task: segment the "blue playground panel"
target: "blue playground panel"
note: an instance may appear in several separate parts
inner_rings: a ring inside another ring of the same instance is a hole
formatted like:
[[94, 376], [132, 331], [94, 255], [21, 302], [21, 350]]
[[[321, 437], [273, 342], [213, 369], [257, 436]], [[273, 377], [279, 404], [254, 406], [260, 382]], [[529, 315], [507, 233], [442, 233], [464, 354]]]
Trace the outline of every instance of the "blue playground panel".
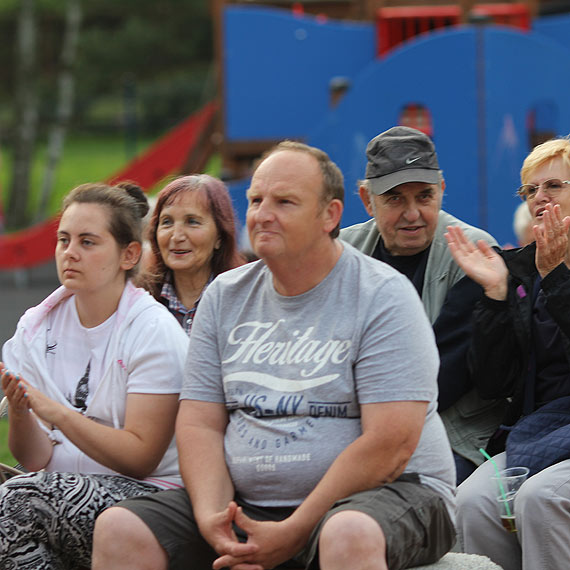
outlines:
[[[314, 19], [300, 18], [278, 10], [243, 8], [226, 9], [227, 34], [226, 109], [228, 140], [251, 140], [301, 138], [327, 152], [345, 174], [346, 200], [343, 227], [368, 218], [356, 192], [358, 179], [365, 173], [365, 146], [372, 137], [398, 123], [401, 111], [408, 104], [420, 104], [428, 108], [432, 118], [434, 139], [447, 185], [443, 208], [461, 219], [490, 231], [500, 243], [515, 243], [511, 219], [519, 200], [515, 195], [521, 164], [530, 149], [528, 118], [533, 113], [536, 127], [563, 135], [570, 133], [570, 106], [565, 103], [570, 86], [570, 33], [570, 19], [564, 16], [536, 21], [531, 33], [500, 26], [448, 28], [424, 35], [399, 47], [382, 60], [374, 56], [372, 26], [318, 22]], [[330, 109], [328, 87], [331, 78], [340, 75], [351, 78], [351, 88], [337, 107]], [[243, 183], [232, 192], [241, 219], [246, 206]], [[365, 40], [357, 43], [358, 29]], [[301, 28], [307, 35], [294, 35]]]
[[[407, 103], [420, 103], [429, 109], [433, 121], [434, 138], [441, 166], [448, 184], [444, 205], [451, 211], [461, 204], [463, 210], [477, 211], [477, 195], [473, 192], [467, 192], [466, 188], [476, 187], [478, 176], [477, 162], [474, 158], [477, 136], [475, 48], [471, 33], [467, 29], [448, 33], [437, 33], [396, 50], [386, 60], [375, 59], [359, 76], [353, 87], [336, 109], [330, 112], [322, 126], [310, 135], [308, 142], [327, 151], [345, 174], [346, 202], [343, 227], [366, 219], [367, 215], [357, 195], [357, 182], [364, 174], [366, 163], [365, 149], [368, 141], [379, 133], [397, 124], [401, 110]], [[457, 152], [459, 136], [465, 141], [463, 152]], [[446, 160], [446, 156], [453, 156], [453, 161]]]
[[545, 36], [570, 49], [570, 15], [566, 14], [546, 16], [536, 19], [532, 24], [532, 30]]
[[486, 92], [488, 101], [486, 114], [487, 180], [487, 226], [502, 244], [511, 234], [512, 213], [519, 202], [519, 198], [512, 195], [520, 183], [519, 173], [523, 161], [530, 149], [526, 120], [528, 113], [538, 105], [542, 108], [550, 108], [551, 129], [559, 135], [567, 135], [570, 131], [570, 107], [567, 102], [566, 94], [570, 88], [570, 50], [538, 33], [520, 34], [496, 28], [485, 31]]
[[294, 138], [303, 138], [328, 112], [330, 103], [329, 82], [334, 77], [354, 78], [375, 56], [375, 32], [372, 24], [329, 21], [322, 23], [315, 17], [296, 17], [280, 9], [228, 6], [224, 13], [225, 39], [224, 62], [225, 96], [224, 104], [226, 137], [228, 141]]

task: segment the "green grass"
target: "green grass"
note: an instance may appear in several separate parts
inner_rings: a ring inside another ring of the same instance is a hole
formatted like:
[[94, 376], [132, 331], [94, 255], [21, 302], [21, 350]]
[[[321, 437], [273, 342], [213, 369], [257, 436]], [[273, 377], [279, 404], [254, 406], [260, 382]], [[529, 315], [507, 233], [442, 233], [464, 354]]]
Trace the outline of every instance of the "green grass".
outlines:
[[[125, 144], [123, 138], [111, 137], [80, 137], [68, 141], [57, 173], [54, 196], [50, 205], [51, 213], [58, 212], [63, 196], [77, 185], [87, 182], [98, 182], [108, 179], [119, 170], [133, 158], [126, 155]], [[153, 141], [147, 140], [138, 144], [137, 151], [141, 152], [149, 146]], [[41, 178], [42, 172], [40, 167], [37, 177], [38, 183]], [[44, 156], [40, 155], [40, 162]]]
[[[73, 188], [81, 183], [102, 181], [108, 179], [132, 159], [126, 155], [125, 140], [119, 136], [76, 136], [67, 138], [62, 158], [56, 170], [54, 189], [50, 202], [48, 215], [54, 215], [59, 209], [63, 196]], [[41, 183], [44, 171], [45, 153], [45, 144], [38, 148], [35, 158], [32, 173], [32, 186], [30, 212], [35, 212], [38, 206]], [[5, 149], [0, 149], [0, 190], [2, 194], [2, 202], [6, 204], [6, 196], [10, 185], [11, 159], [9, 152]], [[137, 153], [143, 152], [155, 139], [146, 139], [138, 142], [137, 147]]]
[[5, 417], [0, 419], [0, 463], [3, 463], [12, 466], [16, 464], [15, 460], [9, 451], [7, 442], [8, 440], [8, 421]]
[[[133, 157], [127, 156], [125, 141], [121, 136], [79, 136], [75, 135], [67, 138], [62, 158], [57, 168], [53, 192], [49, 206], [48, 217], [58, 212], [61, 205], [62, 198], [73, 188], [81, 183], [103, 181], [109, 178], [126, 165]], [[29, 207], [32, 214], [36, 212], [39, 204], [39, 196], [44, 167], [45, 155], [45, 146], [41, 146], [36, 154], [33, 167], [31, 201]], [[11, 158], [6, 149], [0, 148], [0, 197], [5, 208], [7, 192], [10, 184]], [[213, 155], [204, 171], [214, 176], [218, 176], [221, 169], [221, 159], [219, 155]], [[136, 150], [138, 155], [143, 152], [160, 137], [138, 140]], [[164, 186], [165, 180], [149, 191], [150, 195]]]

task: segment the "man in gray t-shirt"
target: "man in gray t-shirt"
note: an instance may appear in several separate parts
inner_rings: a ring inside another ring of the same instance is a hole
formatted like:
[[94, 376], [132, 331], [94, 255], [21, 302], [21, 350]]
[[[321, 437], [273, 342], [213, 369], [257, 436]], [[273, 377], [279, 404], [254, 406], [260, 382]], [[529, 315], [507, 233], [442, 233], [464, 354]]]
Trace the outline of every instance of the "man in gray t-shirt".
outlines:
[[249, 568], [396, 569], [434, 562], [453, 544], [454, 470], [450, 447], [436, 409], [438, 357], [430, 325], [415, 289], [403, 275], [337, 240], [343, 197], [342, 175], [325, 153], [302, 144], [286, 142], [273, 149], [255, 171], [248, 194], [247, 223], [251, 244], [261, 260], [221, 275], [207, 288], [194, 321], [177, 426], [181, 470], [188, 494], [182, 490], [164, 492], [122, 503], [99, 518], [95, 532], [94, 569], [188, 568]]

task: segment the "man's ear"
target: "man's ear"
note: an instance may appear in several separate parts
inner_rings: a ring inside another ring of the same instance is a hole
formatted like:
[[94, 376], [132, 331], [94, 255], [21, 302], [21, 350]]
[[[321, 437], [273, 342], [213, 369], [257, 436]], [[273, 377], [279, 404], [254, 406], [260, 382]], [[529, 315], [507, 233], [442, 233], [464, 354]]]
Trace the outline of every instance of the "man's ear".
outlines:
[[344, 206], [341, 200], [337, 199], [332, 199], [327, 205], [325, 209], [325, 221], [323, 229], [324, 229], [326, 233], [329, 233], [340, 223]]
[[446, 186], [445, 179], [442, 178], [441, 182], [441, 186], [442, 194], [444, 193]]
[[142, 246], [140, 242], [134, 241], [128, 244], [122, 251], [121, 268], [126, 271], [130, 270], [137, 264], [140, 259], [142, 252]]
[[372, 217], [374, 217], [374, 212], [372, 207], [370, 194], [365, 186], [359, 186], [359, 195], [364, 206], [368, 214]]

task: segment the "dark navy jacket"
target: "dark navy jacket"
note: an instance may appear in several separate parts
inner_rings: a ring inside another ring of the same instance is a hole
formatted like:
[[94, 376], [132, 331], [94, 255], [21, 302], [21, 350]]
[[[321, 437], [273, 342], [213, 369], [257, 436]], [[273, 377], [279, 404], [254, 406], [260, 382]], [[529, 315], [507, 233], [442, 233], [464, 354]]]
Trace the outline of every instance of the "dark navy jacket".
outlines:
[[[528, 398], [527, 381], [532, 349], [533, 290], [538, 274], [535, 264], [536, 247], [534, 243], [521, 249], [500, 251], [509, 271], [508, 294], [506, 301], [496, 301], [483, 296], [477, 305], [474, 315], [472, 344], [468, 354], [468, 364], [471, 378], [481, 397], [486, 399], [509, 398], [510, 402], [503, 423], [508, 426], [513, 425], [523, 414], [525, 402]], [[570, 371], [570, 271], [564, 264], [560, 264], [539, 283], [546, 300], [546, 309], [562, 332], [564, 350]], [[495, 452], [501, 449], [491, 449]]]

